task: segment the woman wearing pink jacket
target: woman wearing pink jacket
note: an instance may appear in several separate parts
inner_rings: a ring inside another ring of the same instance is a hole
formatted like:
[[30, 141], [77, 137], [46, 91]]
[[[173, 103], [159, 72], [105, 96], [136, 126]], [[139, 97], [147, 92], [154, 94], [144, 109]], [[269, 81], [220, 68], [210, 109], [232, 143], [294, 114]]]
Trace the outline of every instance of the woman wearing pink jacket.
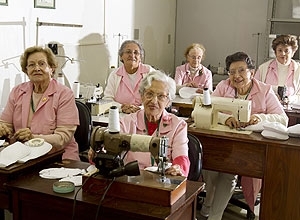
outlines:
[[63, 155], [63, 159], [68, 159], [79, 160], [78, 145], [75, 140], [74, 134], [79, 123], [79, 118], [74, 96], [72, 90], [53, 79], [54, 73], [57, 66], [55, 56], [49, 48], [44, 48], [36, 46], [26, 49], [21, 58], [21, 63], [22, 71], [27, 74], [29, 81], [16, 86], [11, 92], [6, 106], [0, 117], [0, 137], [5, 136], [5, 137], [24, 142], [34, 138], [41, 138], [55, 147], [64, 147], [65, 151]]
[[106, 87], [104, 91], [104, 99], [114, 100], [115, 104], [123, 113], [130, 113], [135, 112], [140, 109], [141, 103], [141, 97], [139, 93], [139, 86], [141, 81], [153, 68], [150, 66], [142, 63], [144, 52], [141, 45], [136, 41], [132, 40], [128, 40], [123, 42], [119, 50], [119, 55], [121, 62], [124, 64], [110, 74], [107, 83]]
[[201, 64], [202, 60], [204, 59], [205, 53], [205, 49], [203, 45], [196, 43], [194, 43], [187, 48], [185, 52], [186, 63], [177, 67], [176, 68], [175, 77], [175, 81], [177, 86], [177, 90], [183, 87], [191, 87], [198, 88], [197, 93], [203, 93], [203, 88], [207, 88], [211, 91], [213, 90], [212, 75], [211, 71]]
[[[245, 126], [256, 124], [261, 121], [279, 122], [285, 126], [287, 126], [288, 118], [283, 109], [271, 86], [254, 79], [255, 67], [250, 57], [246, 54], [242, 52], [238, 52], [226, 57], [226, 69], [228, 72], [229, 78], [220, 82], [212, 94], [213, 96], [217, 96], [251, 100], [252, 104], [251, 114], [249, 122], [245, 123], [241, 123], [232, 115], [224, 114], [219, 118], [219, 122], [232, 128], [247, 127]], [[206, 197], [201, 210], [201, 214], [208, 217], [209, 220], [221, 220], [224, 211], [233, 192], [236, 185], [236, 175], [207, 170], [203, 170], [203, 176], [206, 183]], [[243, 176], [241, 182], [246, 201], [252, 211], [254, 210], [254, 203], [261, 187], [261, 179], [257, 179]]]
[[292, 59], [298, 48], [298, 41], [296, 36], [290, 35], [281, 35], [273, 40], [272, 44], [272, 48], [275, 52], [276, 58], [268, 61], [260, 65], [255, 75], [255, 78], [265, 83], [272, 85], [273, 90], [277, 95], [278, 89], [278, 85], [286, 88], [286, 95], [290, 104], [296, 103], [300, 103], [300, 63]]
[[[164, 136], [168, 138], [168, 144], [169, 146], [167, 154], [168, 159], [172, 164], [170, 168], [166, 170], [166, 174], [188, 176], [190, 164], [188, 153], [187, 122], [171, 113], [169, 113], [164, 109], [168, 106], [170, 101], [175, 97], [176, 85], [174, 80], [170, 77], [158, 70], [151, 72], [143, 79], [139, 88], [144, 109], [139, 110], [136, 112], [123, 116], [120, 120], [120, 132], [132, 134], [140, 134], [160, 137]], [[125, 164], [132, 161], [137, 160], [140, 169], [154, 165], [150, 152], [134, 152], [131, 151], [123, 153], [126, 155], [124, 159]], [[88, 154], [89, 158], [89, 161], [92, 162], [95, 155], [94, 151], [91, 147]]]

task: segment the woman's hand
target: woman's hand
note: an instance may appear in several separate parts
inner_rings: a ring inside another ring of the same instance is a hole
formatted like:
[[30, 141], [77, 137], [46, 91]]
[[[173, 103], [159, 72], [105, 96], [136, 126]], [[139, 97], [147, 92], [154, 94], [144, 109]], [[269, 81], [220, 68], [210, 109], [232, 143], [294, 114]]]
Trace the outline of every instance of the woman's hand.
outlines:
[[252, 115], [251, 115], [250, 119], [247, 125], [248, 127], [248, 125], [252, 125], [256, 124], [260, 122], [260, 118], [256, 117], [258, 116]]
[[204, 94], [203, 93], [203, 88], [198, 88], [196, 91], [196, 93]]
[[236, 119], [233, 117], [228, 118], [225, 123], [225, 125], [229, 126], [231, 128], [241, 128], [241, 127], [243, 128], [248, 126], [251, 125], [258, 124], [256, 123], [260, 122], [260, 120], [257, 116], [253, 115], [251, 115], [250, 118], [249, 122], [240, 122]]
[[166, 174], [169, 174], [173, 176], [183, 176], [183, 173], [182, 173], [180, 165], [174, 164], [176, 165], [173, 165], [169, 168], [166, 170]]
[[0, 123], [0, 137], [2, 137], [6, 136], [7, 137], [11, 135], [11, 131], [10, 130], [7, 126], [6, 124], [2, 123]]
[[29, 140], [34, 138], [30, 129], [28, 128], [22, 128], [15, 132], [14, 137], [17, 140], [23, 142], [25, 142]]
[[133, 113], [141, 109], [139, 108], [141, 107], [131, 104], [123, 104], [121, 107], [122, 112], [128, 114]]
[[239, 128], [240, 127], [240, 123], [239, 122], [236, 118], [232, 117], [230, 117], [226, 120], [225, 125], [226, 125], [231, 128]]
[[94, 159], [96, 155], [95, 151], [91, 148], [90, 148], [88, 152], [88, 159], [90, 164], [94, 164], [93, 159]]
[[192, 82], [184, 84], [185, 87], [189, 87], [198, 88], [198, 86], [195, 82]]

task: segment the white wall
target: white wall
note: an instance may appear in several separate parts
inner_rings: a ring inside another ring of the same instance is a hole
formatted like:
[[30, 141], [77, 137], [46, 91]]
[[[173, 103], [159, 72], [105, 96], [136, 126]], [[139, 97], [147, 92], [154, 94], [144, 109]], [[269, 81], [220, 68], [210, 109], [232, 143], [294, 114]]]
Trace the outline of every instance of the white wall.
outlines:
[[228, 55], [238, 51], [243, 51], [249, 54], [255, 62], [256, 58], [257, 36], [252, 34], [262, 33], [259, 40], [258, 63], [262, 62], [264, 58], [265, 47], [266, 43], [266, 37], [267, 5], [268, 1], [264, 0], [216, 0], [177, 0], [177, 14], [176, 37], [176, 55], [175, 64], [178, 65], [184, 60], [183, 54], [187, 46], [195, 42], [202, 43], [206, 48], [206, 59], [202, 62], [206, 65], [218, 66], [220, 62], [221, 66], [225, 66], [225, 57]]
[[[82, 83], [88, 83], [104, 85], [110, 66], [118, 66], [118, 57], [117, 53], [120, 45], [124, 40], [133, 39], [135, 29], [139, 30], [139, 40], [145, 48], [146, 52], [145, 62], [168, 72], [173, 71], [174, 57], [174, 50], [176, 1], [172, 0], [125, 0], [75, 0], [56, 0], [56, 9], [33, 8], [33, 0], [8, 0], [8, 6], [0, 6], [0, 62], [3, 61], [0, 65], [0, 94], [3, 95], [3, 83], [10, 79], [10, 88], [15, 85], [14, 81], [15, 75], [20, 72], [13, 66], [19, 67], [19, 57], [26, 47], [36, 45], [36, 39], [38, 45], [44, 45], [50, 42], [59, 43], [59, 55], [64, 55], [74, 60], [73, 63], [64, 58], [58, 58], [60, 66], [58, 72], [62, 71], [66, 76], [66, 84], [70, 84], [76, 81]], [[83, 28], [71, 27], [47, 26], [36, 26], [37, 18], [42, 22], [83, 25]], [[22, 21], [23, 17], [26, 23], [25, 28], [25, 34], [23, 37], [23, 30], [21, 25], [13, 25], [9, 22], [15, 22]], [[6, 101], [0, 95], [0, 108], [5, 105]], [[9, 62], [8, 69], [3, 65]], [[166, 42], [170, 34], [170, 43]], [[65, 66], [61, 71], [61, 66], [66, 62]], [[6, 61], [6, 58], [17, 57], [12, 59]], [[117, 37], [120, 33], [121, 38]], [[22, 79], [25, 78], [23, 74]]]

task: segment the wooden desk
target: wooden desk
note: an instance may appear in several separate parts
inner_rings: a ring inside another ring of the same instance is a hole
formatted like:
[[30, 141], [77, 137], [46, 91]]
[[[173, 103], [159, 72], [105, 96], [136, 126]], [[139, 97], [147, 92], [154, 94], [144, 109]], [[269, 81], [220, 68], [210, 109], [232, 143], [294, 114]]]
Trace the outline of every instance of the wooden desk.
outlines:
[[46, 164], [50, 164], [56, 161], [61, 161], [62, 155], [65, 149], [61, 148], [52, 148], [47, 154], [38, 158], [31, 160], [30, 160], [25, 163], [16, 163], [4, 168], [0, 168], [0, 209], [6, 209], [11, 210], [10, 197], [11, 196], [4, 184], [17, 178], [22, 175], [25, 175], [35, 169], [38, 169]]
[[260, 220], [265, 220], [300, 219], [300, 212], [299, 208], [300, 200], [300, 186], [299, 188], [300, 178], [299, 172], [300, 164], [300, 138], [290, 138], [285, 141], [276, 141], [264, 138], [258, 133], [254, 133], [250, 135], [232, 133], [215, 131], [193, 128], [187, 130], [198, 137], [202, 144], [203, 148], [203, 168], [206, 169], [253, 177], [262, 178], [263, 182], [261, 192], [261, 197], [260, 212], [259, 216]]
[[288, 126], [297, 125], [295, 124], [300, 124], [300, 110], [293, 109], [291, 110], [285, 110], [286, 113], [289, 118], [289, 121]]
[[[8, 186], [11, 190], [13, 198], [13, 216], [14, 220], [41, 219], [45, 220], [62, 219], [71, 219], [73, 212], [74, 197], [78, 187], [72, 193], [64, 194], [53, 193], [52, 186], [56, 180], [43, 179], [38, 176], [38, 171], [8, 184]], [[176, 220], [189, 219], [194, 220], [196, 216], [196, 207], [197, 195], [203, 187], [203, 183], [198, 182], [188, 181], [186, 193], [170, 207], [159, 206], [147, 203], [131, 201], [123, 199], [110, 197], [106, 197], [102, 203], [98, 215], [100, 220], [109, 219], [126, 219], [134, 220], [138, 219], [142, 220], [151, 219], [169, 219]], [[98, 206], [102, 196], [101, 194], [92, 194], [84, 192], [80, 190], [76, 198], [76, 202], [74, 219], [95, 219]], [[90, 164], [81, 162], [71, 162], [67, 167], [87, 168]]]
[[173, 101], [172, 99], [172, 107], [176, 107], [178, 109], [179, 115], [179, 116], [186, 117], [190, 117], [191, 113], [193, 110], [192, 100], [190, 99], [184, 99], [180, 97], [178, 96], [180, 95], [176, 95], [176, 97]]

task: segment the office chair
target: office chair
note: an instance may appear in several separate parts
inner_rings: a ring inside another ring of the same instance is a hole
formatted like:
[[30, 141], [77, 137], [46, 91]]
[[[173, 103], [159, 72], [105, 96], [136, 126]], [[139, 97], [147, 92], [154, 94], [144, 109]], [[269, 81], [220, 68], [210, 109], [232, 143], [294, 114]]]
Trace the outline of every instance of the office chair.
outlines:
[[189, 173], [187, 179], [190, 180], [194, 181], [198, 181], [201, 175], [202, 163], [202, 146], [198, 138], [192, 134], [188, 133], [188, 135], [187, 135], [189, 140], [188, 145], [188, 154], [190, 162], [190, 166]]
[[75, 100], [79, 115], [80, 126], [79, 124], [74, 135], [75, 139], [78, 144], [79, 150], [79, 156], [81, 160], [81, 161], [88, 162], [87, 152], [90, 146], [90, 138], [92, 126], [92, 121], [91, 114], [90, 110], [87, 105], [82, 102], [78, 100]]

